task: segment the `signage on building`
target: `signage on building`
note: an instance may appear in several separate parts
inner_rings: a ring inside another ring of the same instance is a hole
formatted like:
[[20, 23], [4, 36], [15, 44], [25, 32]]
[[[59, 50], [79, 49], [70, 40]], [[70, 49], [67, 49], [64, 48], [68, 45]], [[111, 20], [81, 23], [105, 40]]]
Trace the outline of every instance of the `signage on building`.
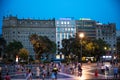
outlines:
[[72, 18], [60, 18], [60, 20], [72, 20]]

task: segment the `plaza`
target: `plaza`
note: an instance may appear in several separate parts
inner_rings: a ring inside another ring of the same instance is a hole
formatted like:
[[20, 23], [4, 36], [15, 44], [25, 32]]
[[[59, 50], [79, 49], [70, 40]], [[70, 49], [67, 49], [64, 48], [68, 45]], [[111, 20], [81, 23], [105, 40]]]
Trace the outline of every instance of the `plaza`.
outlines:
[[[110, 67], [109, 66], [110, 69], [108, 74], [104, 73], [101, 72], [101, 64], [97, 65], [97, 63], [83, 63], [82, 68], [83, 72], [82, 70], [82, 76], [78, 76], [78, 72], [76, 68], [74, 71], [74, 73], [71, 73], [69, 69], [70, 69], [70, 66], [68, 66], [64, 67], [64, 70], [61, 66], [61, 71], [59, 71], [57, 76], [57, 80], [82, 80], [91, 79], [89, 80], [96, 79], [115, 79], [114, 77], [113, 70], [114, 65], [112, 68], [110, 65], [110, 63], [108, 62], [103, 63], [106, 65], [109, 65]], [[25, 77], [25, 72], [23, 71], [15, 71], [13, 67], [9, 66], [8, 69], [10, 71], [8, 71], [11, 78], [11, 80], [26, 80]], [[41, 75], [40, 74], [40, 78], [38, 79], [35, 74], [36, 74], [35, 65], [31, 65], [31, 69], [33, 74], [32, 76], [32, 80], [52, 80], [51, 77], [51, 75], [47, 76], [43, 79]], [[4, 68], [6, 67], [2, 67], [2, 77], [4, 77], [6, 73], [5, 69]], [[95, 71], [96, 67], [98, 70], [98, 76], [95, 76]], [[119, 75], [118, 78], [115, 78], [118, 79], [119, 79]], [[63, 63], [62, 65], [64, 65]], [[120, 65], [119, 63], [118, 65]]]

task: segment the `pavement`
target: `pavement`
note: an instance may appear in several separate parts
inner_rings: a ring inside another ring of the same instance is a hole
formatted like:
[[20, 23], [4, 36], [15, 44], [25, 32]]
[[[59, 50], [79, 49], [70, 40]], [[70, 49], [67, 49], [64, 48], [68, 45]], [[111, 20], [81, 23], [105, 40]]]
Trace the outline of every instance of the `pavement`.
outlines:
[[[56, 80], [84, 80], [88, 79], [90, 80], [103, 79], [101, 80], [105, 79], [103, 80], [108, 79], [112, 79], [110, 80], [114, 79], [112, 72], [112, 71], [112, 67], [110, 71], [111, 71], [109, 74], [105, 74], [101, 73], [100, 68], [101, 67], [96, 65], [98, 64], [94, 63], [84, 63], [82, 66], [83, 71], [82, 72], [82, 76], [80, 77], [77, 75], [78, 71], [77, 73], [77, 69], [74, 74], [67, 73], [63, 71], [59, 72], [58, 75], [58, 79]], [[10, 73], [11, 79], [12, 80], [25, 80], [25, 76], [23, 75], [26, 73], [22, 72], [14, 72], [14, 71]], [[98, 75], [97, 78], [94, 74], [96, 67], [98, 70]], [[37, 79], [34, 75], [32, 80], [43, 80], [41, 76], [40, 79]], [[45, 80], [51, 80], [50, 77], [51, 76], [49, 76], [44, 79]], [[1, 73], [4, 74], [4, 73], [5, 72]], [[119, 77], [118, 80], [120, 79]], [[106, 64], [108, 64], [107, 62]]]

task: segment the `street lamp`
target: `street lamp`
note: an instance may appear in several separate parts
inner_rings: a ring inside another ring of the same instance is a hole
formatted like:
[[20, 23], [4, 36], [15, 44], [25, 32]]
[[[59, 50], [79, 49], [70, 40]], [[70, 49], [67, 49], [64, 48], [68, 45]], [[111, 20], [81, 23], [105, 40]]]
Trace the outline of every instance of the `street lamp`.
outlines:
[[81, 46], [81, 54], [80, 52], [81, 58], [81, 66], [82, 64], [82, 40], [84, 37], [84, 33], [81, 33], [79, 34]]

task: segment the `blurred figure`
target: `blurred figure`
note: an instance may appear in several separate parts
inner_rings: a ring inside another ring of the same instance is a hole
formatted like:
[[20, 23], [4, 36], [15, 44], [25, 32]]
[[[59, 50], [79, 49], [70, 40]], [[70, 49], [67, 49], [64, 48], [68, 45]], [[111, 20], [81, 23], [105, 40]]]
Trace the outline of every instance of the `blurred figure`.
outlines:
[[95, 77], [98, 77], [98, 69], [95, 69]]
[[3, 80], [2, 77], [1, 71], [0, 73], [0, 80]]
[[118, 72], [118, 67], [114, 66], [116, 67], [113, 68], [114, 78], [117, 78]]
[[101, 67], [101, 72], [104, 73], [105, 73], [105, 67], [103, 63]]
[[56, 65], [54, 65], [53, 70], [55, 76], [55, 80], [57, 80], [57, 77], [58, 69]]
[[52, 71], [51, 76], [52, 80], [55, 80], [55, 74], [53, 70]]
[[82, 76], [82, 70], [80, 62], [78, 65], [78, 76]]
[[118, 69], [119, 79], [120, 77], [120, 64]]
[[31, 69], [29, 69], [28, 74], [26, 77], [26, 80], [32, 80], [32, 74]]
[[2, 67], [0, 67], [0, 73], [2, 71]]
[[5, 77], [5, 80], [11, 80], [11, 79], [8, 73], [7, 73]]
[[39, 67], [36, 67], [36, 76], [39, 80], [40, 76], [40, 71]]

